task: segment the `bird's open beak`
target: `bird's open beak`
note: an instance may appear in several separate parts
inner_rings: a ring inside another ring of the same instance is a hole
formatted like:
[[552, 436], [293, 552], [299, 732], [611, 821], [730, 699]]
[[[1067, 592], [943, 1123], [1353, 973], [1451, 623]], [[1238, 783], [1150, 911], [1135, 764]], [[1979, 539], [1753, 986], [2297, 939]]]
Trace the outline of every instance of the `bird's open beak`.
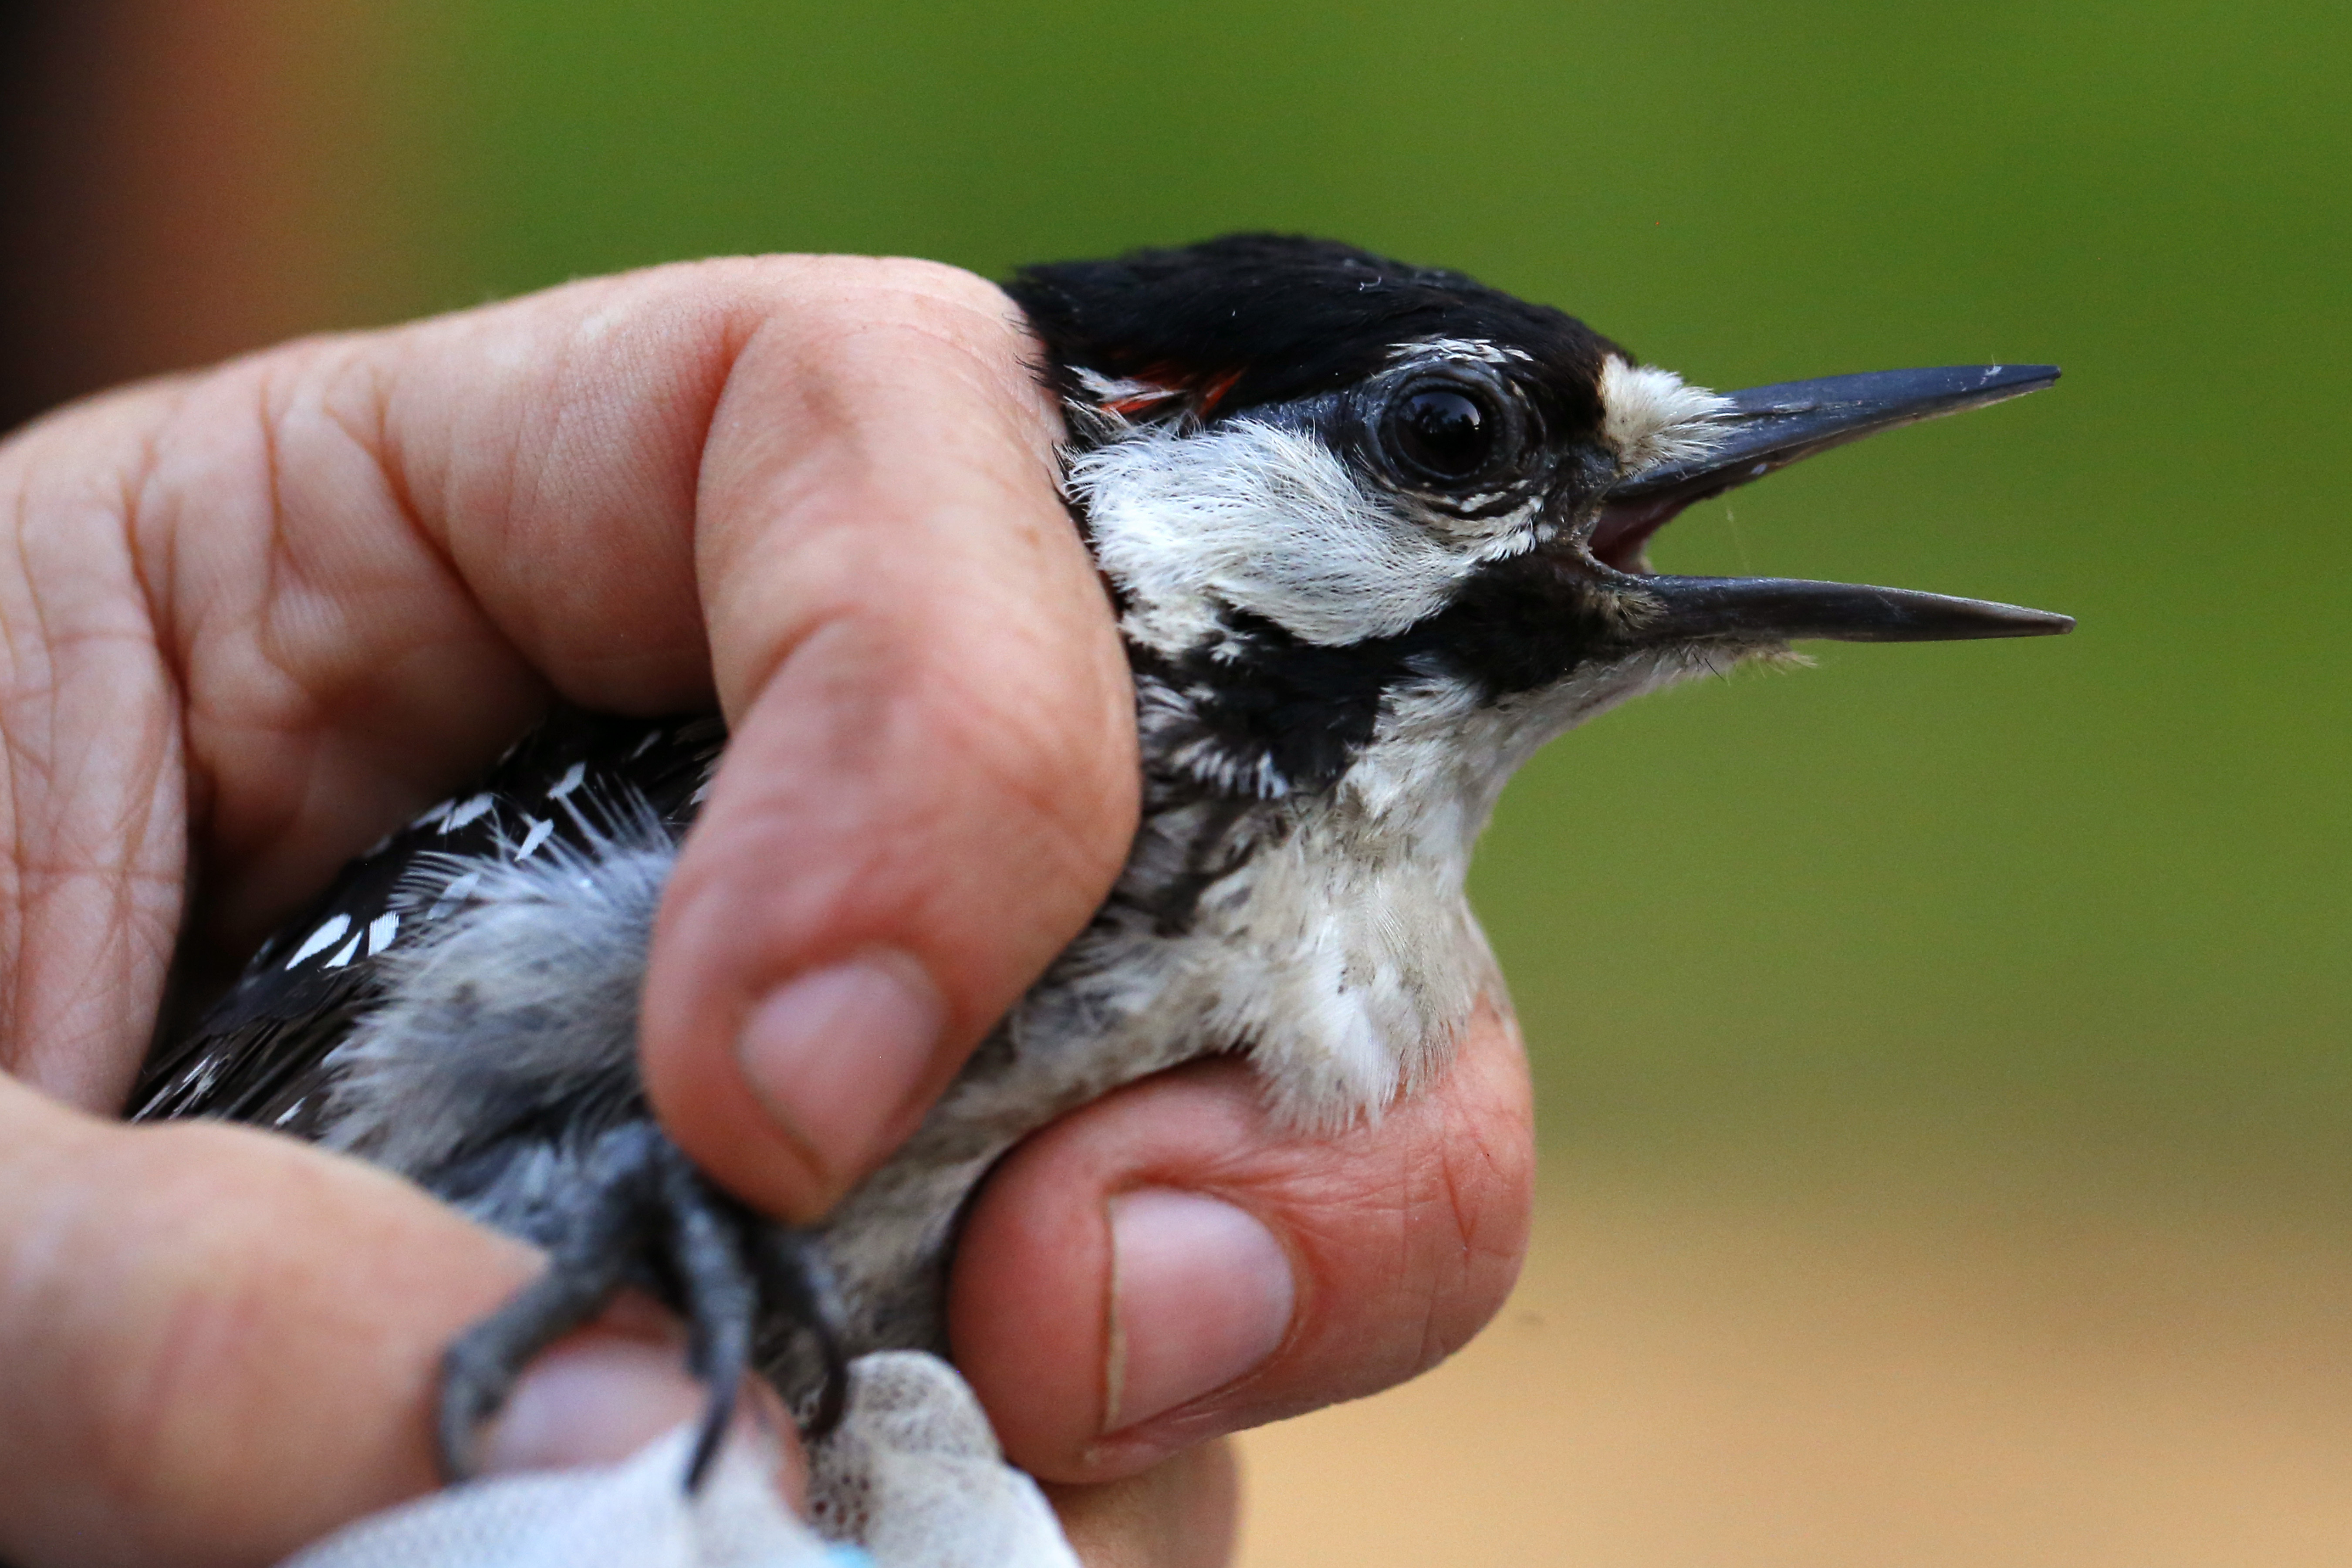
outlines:
[[1703, 457], [1648, 468], [1620, 482], [1608, 495], [1586, 546], [1606, 567], [1640, 576], [1642, 589], [1657, 599], [1662, 613], [1643, 622], [1643, 640], [1771, 641], [1798, 638], [1877, 641], [1932, 640], [2056, 634], [2073, 629], [2072, 617], [2011, 605], [1899, 589], [1789, 579], [1659, 575], [1650, 573], [1643, 553], [1648, 539], [1682, 510], [1822, 451], [1900, 426], [2006, 400], [2049, 386], [2061, 374], [2053, 366], [1975, 366], [1860, 374], [1756, 387], [1730, 394], [1711, 450]]

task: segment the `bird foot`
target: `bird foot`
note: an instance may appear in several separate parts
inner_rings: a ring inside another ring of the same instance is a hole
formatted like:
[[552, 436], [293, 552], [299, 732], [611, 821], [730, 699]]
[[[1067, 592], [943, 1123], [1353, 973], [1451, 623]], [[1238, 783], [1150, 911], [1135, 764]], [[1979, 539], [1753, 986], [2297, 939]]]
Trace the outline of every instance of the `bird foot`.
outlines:
[[549, 1266], [543, 1274], [451, 1344], [443, 1361], [437, 1433], [443, 1469], [452, 1482], [476, 1474], [480, 1427], [503, 1406], [530, 1361], [554, 1342], [598, 1316], [626, 1284], [647, 1281], [683, 1312], [689, 1325], [688, 1365], [709, 1393], [685, 1480], [688, 1491], [698, 1488], [725, 1436], [761, 1321], [797, 1323], [811, 1336], [823, 1368], [823, 1384], [808, 1430], [821, 1436], [839, 1422], [848, 1385], [829, 1272], [813, 1238], [754, 1214], [711, 1184], [652, 1122], [632, 1122], [604, 1133], [591, 1151], [574, 1194], [549, 1228]]

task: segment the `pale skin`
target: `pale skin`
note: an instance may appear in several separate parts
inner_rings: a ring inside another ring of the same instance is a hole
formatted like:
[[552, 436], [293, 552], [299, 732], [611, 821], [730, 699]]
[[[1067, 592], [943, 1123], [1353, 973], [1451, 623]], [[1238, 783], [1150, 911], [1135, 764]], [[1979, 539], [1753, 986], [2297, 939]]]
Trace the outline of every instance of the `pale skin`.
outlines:
[[[629, 274], [386, 331], [307, 342], [63, 410], [0, 445], [0, 1556], [14, 1566], [264, 1564], [345, 1521], [435, 1486], [428, 1414], [441, 1347], [530, 1275], [535, 1256], [381, 1173], [262, 1132], [205, 1124], [129, 1129], [112, 1121], [149, 1039], [184, 921], [247, 947], [388, 826], [461, 784], [551, 697], [645, 714], [720, 704], [735, 738], [665, 904], [645, 1002], [645, 1072], [667, 1131], [722, 1184], [777, 1216], [813, 1218], [901, 1139], [987, 1027], [1081, 926], [1116, 874], [1137, 810], [1131, 698], [1108, 604], [1052, 485], [1057, 416], [1028, 371], [1036, 350], [992, 285], [934, 264], [766, 258]], [[1224, 1433], [1391, 1385], [1455, 1349], [1500, 1305], [1524, 1247], [1531, 1166], [1528, 1086], [1514, 1032], [1499, 1005], [1477, 1019], [1446, 1077], [1373, 1125], [1309, 1140], [1260, 1113], [1244, 1067], [1222, 1061], [1138, 1085], [1033, 1137], [992, 1179], [972, 1214], [951, 1286], [954, 1348], [1015, 1460], [1044, 1479], [1096, 1568], [1225, 1562], [1236, 1501]], [[1110, 1213], [1142, 1189], [1218, 1197], [1270, 1232], [1291, 1276], [1287, 1324], [1255, 1367], [1106, 1434], [1116, 1369], [1149, 1363], [1178, 1387], [1181, 1357], [1150, 1342], [1157, 1325], [1213, 1321], [1232, 1293], [1211, 1268], [1114, 1300]], [[776, 1107], [747, 1088], [734, 1047], [755, 1002], [798, 974], [879, 951], [936, 993], [937, 1040], [915, 1074], [829, 1085], [814, 1108]], [[642, 1305], [554, 1352], [489, 1447], [507, 1468], [617, 1458], [698, 1403]]]

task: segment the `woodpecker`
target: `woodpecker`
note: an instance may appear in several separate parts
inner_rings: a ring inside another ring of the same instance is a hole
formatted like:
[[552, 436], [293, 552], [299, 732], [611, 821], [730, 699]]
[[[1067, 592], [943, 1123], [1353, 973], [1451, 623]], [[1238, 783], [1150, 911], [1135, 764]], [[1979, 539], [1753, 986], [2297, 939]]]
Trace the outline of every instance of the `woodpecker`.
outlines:
[[1637, 358], [1575, 319], [1472, 281], [1325, 240], [1249, 234], [1105, 261], [1031, 267], [1010, 281], [1066, 419], [1062, 491], [1108, 592], [1135, 678], [1144, 809], [1126, 867], [1100, 911], [985, 1040], [909, 1141], [815, 1227], [795, 1231], [752, 1215], [700, 1176], [653, 1121], [635, 1066], [636, 1005], [656, 902], [726, 742], [719, 719], [554, 712], [473, 787], [392, 834], [262, 951], [197, 1027], [153, 1053], [133, 1101], [136, 1118], [219, 1116], [276, 1128], [381, 1163], [551, 1255], [546, 1275], [452, 1347], [445, 1370], [440, 1440], [453, 1475], [529, 1358], [637, 1282], [680, 1309], [713, 1399], [690, 1478], [708, 1461], [746, 1365], [770, 1374], [817, 1429], [837, 1414], [843, 1357], [881, 1348], [944, 1349], [942, 1285], [963, 1204], [993, 1163], [1028, 1131], [1127, 1082], [1213, 1053], [1245, 1055], [1272, 1109], [1295, 1126], [1333, 1129], [1440, 1073], [1479, 1001], [1502, 984], [1463, 886], [1474, 843], [1510, 774], [1549, 740], [1630, 697], [1750, 660], [1786, 658], [1792, 639], [1903, 641], [2059, 634], [2067, 616], [1913, 591], [1778, 578], [1665, 575], [1650, 568], [1647, 542], [1683, 509], [1845, 441], [2050, 385], [2054, 367], [1996, 365], [1840, 375], [1717, 395]]

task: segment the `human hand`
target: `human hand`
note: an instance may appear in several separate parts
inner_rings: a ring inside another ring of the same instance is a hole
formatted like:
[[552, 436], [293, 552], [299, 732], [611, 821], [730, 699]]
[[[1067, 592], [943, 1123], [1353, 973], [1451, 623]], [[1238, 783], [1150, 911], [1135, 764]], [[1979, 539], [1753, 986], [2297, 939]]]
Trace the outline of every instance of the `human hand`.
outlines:
[[[531, 1255], [375, 1171], [247, 1129], [110, 1124], [149, 1037], [183, 918], [247, 947], [381, 832], [478, 771], [553, 694], [614, 711], [722, 706], [734, 740], [664, 903], [645, 1001], [646, 1077], [668, 1131], [716, 1179], [780, 1216], [814, 1216], [902, 1138], [982, 1033], [1080, 927], [1115, 875], [1135, 820], [1132, 702], [1108, 605], [1052, 485], [1055, 416], [1027, 371], [1032, 347], [1001, 293], [965, 274], [921, 263], [776, 258], [707, 263], [594, 281], [405, 329], [310, 342], [66, 410], [0, 444], [0, 498], [12, 547], [0, 563], [0, 975], [6, 978], [0, 1089], [0, 1555], [24, 1568], [88, 1563], [255, 1563], [435, 1484], [428, 1414], [442, 1346], [530, 1273]], [[1528, 1171], [1527, 1088], [1507, 1022], [1486, 1016], [1447, 1079], [1371, 1129], [1307, 1140], [1264, 1119], [1241, 1068], [1213, 1063], [1136, 1086], [1038, 1134], [999, 1170], [976, 1204], [952, 1282], [952, 1336], [1014, 1459], [1050, 1481], [1081, 1545], [1104, 1563], [1221, 1561], [1232, 1469], [1204, 1439], [1408, 1377], [1465, 1340], [1501, 1300], [1523, 1245]], [[616, 1457], [693, 1408], [698, 1393], [624, 1321], [575, 1341], [526, 1383], [491, 1453], [514, 1466]], [[737, 1051], [747, 1037], [781, 1069], [765, 1093]]]

